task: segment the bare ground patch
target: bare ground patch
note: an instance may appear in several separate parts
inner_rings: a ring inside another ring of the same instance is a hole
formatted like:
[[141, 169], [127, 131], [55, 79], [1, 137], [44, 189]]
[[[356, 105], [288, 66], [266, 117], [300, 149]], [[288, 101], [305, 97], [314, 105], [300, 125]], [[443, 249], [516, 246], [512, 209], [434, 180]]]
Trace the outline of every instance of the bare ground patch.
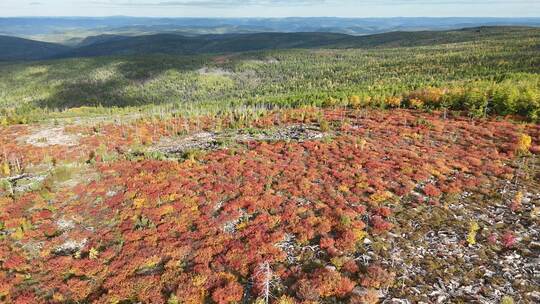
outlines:
[[76, 146], [79, 142], [79, 136], [75, 134], [71, 134], [67, 133], [63, 127], [49, 127], [47, 128], [42, 128], [36, 131], [29, 135], [21, 138], [20, 141], [37, 147], [45, 147], [57, 145], [64, 146]]
[[233, 74], [231, 71], [221, 68], [201, 67], [203, 68], [198, 69], [197, 72], [200, 75], [221, 76], [229, 76]]
[[152, 150], [170, 154], [182, 154], [191, 150], [214, 150], [223, 146], [223, 143], [237, 143], [253, 141], [297, 141], [318, 140], [330, 134], [321, 131], [318, 126], [312, 125], [294, 125], [278, 128], [261, 130], [257, 129], [253, 130], [231, 130], [220, 132], [201, 132], [183, 137], [175, 138], [168, 137], [161, 140]]

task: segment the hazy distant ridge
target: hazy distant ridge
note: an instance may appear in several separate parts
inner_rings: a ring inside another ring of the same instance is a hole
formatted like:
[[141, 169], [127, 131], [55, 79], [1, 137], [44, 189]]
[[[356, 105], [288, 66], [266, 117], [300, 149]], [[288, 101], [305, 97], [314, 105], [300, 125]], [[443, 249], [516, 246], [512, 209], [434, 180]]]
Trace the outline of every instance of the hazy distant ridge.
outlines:
[[130, 32], [155, 32], [174, 31], [200, 33], [229, 33], [254, 32], [332, 32], [358, 35], [398, 31], [435, 30], [445, 30], [469, 27], [501, 25], [510, 26], [540, 26], [540, 18], [465, 18], [461, 17], [447, 18], [412, 18], [408, 17], [388, 18], [333, 18], [329, 17], [293, 18], [155, 18], [133, 17], [16, 17], [12, 18], [0, 18], [0, 34], [15, 36], [49, 35], [55, 33], [93, 30], [97, 34], [101, 33]]
[[261, 33], [210, 35], [187, 36], [169, 33], [137, 36], [103, 35], [88, 37], [78, 45], [73, 47], [12, 37], [0, 37], [0, 60], [26, 60], [80, 57], [113, 56], [159, 54], [182, 55], [229, 53], [279, 49], [339, 48], [361, 48], [413, 46], [474, 41], [515, 33], [526, 34], [536, 36], [540, 35], [540, 28], [522, 27], [502, 27], [482, 27], [445, 31], [392, 32], [380, 34], [357, 36], [335, 33], [308, 32], [288, 33]]

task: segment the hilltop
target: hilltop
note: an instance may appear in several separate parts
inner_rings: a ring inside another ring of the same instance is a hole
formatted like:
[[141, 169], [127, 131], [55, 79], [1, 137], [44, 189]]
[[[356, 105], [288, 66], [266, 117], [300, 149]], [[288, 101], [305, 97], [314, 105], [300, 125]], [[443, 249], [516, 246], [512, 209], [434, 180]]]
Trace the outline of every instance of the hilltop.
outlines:
[[496, 26], [498, 27], [482, 27], [445, 31], [390, 32], [381, 34], [362, 36], [354, 36], [345, 34], [313, 32], [279, 33], [255, 33], [187, 36], [173, 33], [165, 33], [136, 36], [108, 35], [91, 36], [86, 38], [77, 45], [69, 47], [64, 45], [39, 42], [25, 39], [4, 37], [0, 44], [4, 47], [0, 51], [0, 60], [26, 60], [79, 57], [114, 56], [160, 54], [179, 55], [214, 54], [223, 54], [254, 51], [287, 49], [350, 48], [376, 48], [432, 45], [492, 39], [498, 39], [515, 35], [536, 35], [540, 32], [539, 28]]
[[21, 60], [34, 60], [46, 58], [49, 58], [55, 55], [67, 52], [70, 48], [63, 45], [38, 41], [30, 40], [16, 37], [4, 36], [0, 36], [0, 61]]

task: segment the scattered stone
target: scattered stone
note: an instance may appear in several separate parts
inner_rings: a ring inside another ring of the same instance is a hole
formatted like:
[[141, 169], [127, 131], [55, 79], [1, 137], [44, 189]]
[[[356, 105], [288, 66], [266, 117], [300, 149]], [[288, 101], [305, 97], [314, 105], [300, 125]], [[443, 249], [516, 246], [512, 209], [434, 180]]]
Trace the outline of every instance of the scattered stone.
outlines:
[[540, 242], [538, 242], [534, 241], [529, 244], [530, 249], [540, 250]]
[[145, 266], [141, 268], [136, 270], [136, 274], [141, 276], [157, 274], [163, 273], [165, 269], [164, 267], [164, 263], [162, 262], [157, 263], [159, 264], [153, 265]]
[[70, 239], [65, 242], [61, 245], [54, 249], [54, 253], [57, 255], [71, 255], [81, 250], [86, 245], [87, 241], [86, 237], [84, 240], [78, 241]]
[[59, 229], [60, 230], [64, 232], [72, 229], [75, 228], [75, 222], [72, 220], [67, 220], [62, 218], [57, 221], [56, 224]]
[[181, 155], [189, 151], [196, 150], [215, 150], [221, 148], [223, 142], [238, 142], [261, 141], [296, 141], [301, 142], [311, 140], [318, 140], [324, 137], [325, 133], [321, 131], [315, 125], [294, 125], [274, 129], [264, 130], [231, 130], [220, 132], [201, 132], [178, 138], [164, 138], [150, 151], [158, 151], [166, 154]]

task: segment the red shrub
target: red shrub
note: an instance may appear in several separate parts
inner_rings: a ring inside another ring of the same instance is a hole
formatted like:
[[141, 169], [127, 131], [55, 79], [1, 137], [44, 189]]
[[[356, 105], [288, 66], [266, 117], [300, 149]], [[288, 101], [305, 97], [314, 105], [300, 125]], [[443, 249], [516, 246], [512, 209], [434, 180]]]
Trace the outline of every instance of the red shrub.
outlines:
[[393, 224], [388, 222], [384, 220], [381, 216], [375, 215], [376, 216], [372, 216], [371, 221], [375, 233], [382, 233], [390, 230], [393, 226]]
[[334, 247], [335, 242], [333, 238], [326, 237], [322, 237], [324, 238], [321, 238], [319, 244], [322, 249], [327, 249], [333, 247]]
[[508, 248], [512, 248], [515, 244], [517, 240], [516, 236], [512, 233], [512, 232], [508, 231], [504, 233], [501, 238], [501, 241], [504, 247]]
[[489, 243], [489, 244], [494, 245], [496, 245], [498, 241], [498, 237], [496, 233], [491, 233], [488, 237], [487, 239]]
[[344, 264], [342, 269], [345, 271], [352, 273], [357, 273], [359, 270], [359, 268], [355, 260], [351, 259]]
[[243, 286], [236, 282], [228, 282], [225, 286], [215, 289], [212, 295], [212, 300], [219, 304], [226, 304], [238, 302], [242, 300], [243, 294]]
[[381, 207], [376, 209], [375, 209], [374, 213], [383, 217], [389, 217], [392, 213], [392, 209], [391, 209], [387, 207]]
[[366, 276], [361, 279], [361, 285], [365, 287], [369, 287], [378, 288], [391, 286], [394, 283], [395, 275], [393, 272], [388, 272], [379, 266], [373, 265], [368, 267], [367, 271]]
[[426, 184], [423, 189], [423, 192], [427, 195], [431, 197], [438, 197], [443, 193], [437, 187], [432, 184]]
[[299, 281], [298, 281], [296, 285], [296, 296], [302, 300], [311, 301], [318, 301], [320, 297], [320, 294], [317, 288], [307, 279], [303, 279]]

